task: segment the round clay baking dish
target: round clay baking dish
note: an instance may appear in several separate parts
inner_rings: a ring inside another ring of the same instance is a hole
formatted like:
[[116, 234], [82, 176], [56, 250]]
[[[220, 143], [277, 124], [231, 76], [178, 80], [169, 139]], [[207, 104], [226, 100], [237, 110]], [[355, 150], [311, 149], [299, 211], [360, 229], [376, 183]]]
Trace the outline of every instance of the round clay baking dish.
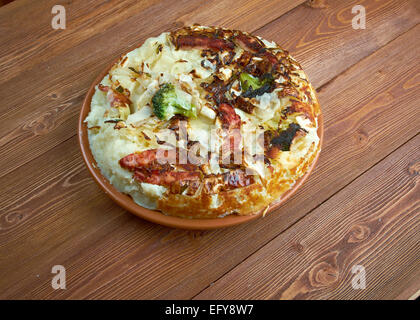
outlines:
[[[118, 191], [101, 173], [91, 152], [88, 137], [88, 131], [86, 123], [84, 121], [90, 111], [91, 99], [95, 91], [95, 86], [99, 84], [112, 67], [119, 59], [119, 57], [109, 65], [93, 82], [90, 86], [81, 108], [78, 124], [78, 135], [80, 147], [83, 158], [90, 173], [95, 181], [112, 200], [125, 209], [135, 215], [149, 221], [169, 227], [191, 230], [205, 230], [222, 228], [236, 225], [250, 221], [262, 216], [265, 210], [247, 216], [231, 215], [221, 218], [197, 219], [188, 219], [164, 215], [159, 211], [147, 209], [135, 203], [131, 197]], [[292, 188], [283, 194], [276, 202], [271, 204], [266, 212], [268, 214], [277, 208], [293, 195], [297, 190], [305, 181], [311, 173], [317, 162], [320, 152], [318, 152], [307, 173], [295, 182]], [[318, 134], [320, 138], [320, 145], [322, 148], [323, 136], [323, 117], [321, 113], [318, 119]]]

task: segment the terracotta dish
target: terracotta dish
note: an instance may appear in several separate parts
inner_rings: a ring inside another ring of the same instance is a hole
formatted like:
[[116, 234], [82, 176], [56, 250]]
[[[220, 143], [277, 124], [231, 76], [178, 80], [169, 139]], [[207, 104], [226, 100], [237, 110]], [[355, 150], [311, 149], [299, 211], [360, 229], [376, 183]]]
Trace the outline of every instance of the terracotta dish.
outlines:
[[[320, 152], [318, 152], [309, 167], [306, 173], [297, 180], [294, 185], [277, 200], [271, 203], [269, 207], [253, 214], [249, 215], [241, 215], [231, 214], [223, 217], [215, 218], [184, 218], [166, 215], [159, 211], [147, 209], [134, 202], [131, 196], [125, 194], [117, 190], [102, 174], [94, 158], [90, 148], [87, 124], [85, 120], [91, 109], [91, 101], [96, 89], [95, 88], [109, 72], [112, 66], [120, 60], [120, 58], [111, 63], [93, 82], [90, 86], [82, 106], [79, 117], [78, 128], [78, 134], [80, 146], [83, 158], [90, 173], [94, 179], [107, 195], [123, 208], [136, 215], [149, 221], [170, 227], [193, 230], [198, 230], [213, 229], [231, 226], [253, 220], [264, 215], [268, 214], [277, 208], [293, 195], [309, 176], [317, 162]], [[318, 127], [319, 145], [322, 146], [323, 140], [323, 118], [321, 113], [318, 117]]]

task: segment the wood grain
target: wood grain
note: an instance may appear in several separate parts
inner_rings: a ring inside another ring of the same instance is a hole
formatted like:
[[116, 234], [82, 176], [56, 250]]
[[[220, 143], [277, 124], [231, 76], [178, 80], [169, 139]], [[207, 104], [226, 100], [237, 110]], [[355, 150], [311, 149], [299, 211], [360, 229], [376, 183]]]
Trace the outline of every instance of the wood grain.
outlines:
[[295, 7], [303, 3], [307, 0], [283, 1], [262, 0], [258, 1], [235, 0], [234, 2], [228, 1], [219, 0], [215, 1], [207, 1], [202, 5], [194, 10], [184, 15], [178, 19], [182, 24], [187, 25], [198, 23], [202, 25], [208, 25], [223, 26], [229, 28], [250, 32], [256, 31]]
[[[394, 298], [412, 283], [420, 285], [420, 252], [418, 248], [420, 233], [420, 134], [373, 167], [300, 221], [295, 226], [273, 240], [196, 297], [198, 299], [254, 299], [377, 299]], [[355, 290], [352, 286], [352, 268], [356, 265], [364, 266], [366, 275], [366, 288]]]
[[[263, 37], [274, 40], [289, 50], [298, 61], [302, 61], [302, 65], [310, 77], [312, 84], [318, 87], [331, 80], [330, 71], [338, 75], [352, 65], [364, 58], [420, 22], [420, 2], [415, 0], [394, 1], [390, 0], [379, 1], [371, 0], [355, 1], [328, 1], [326, 6], [317, 7], [313, 8], [307, 5], [301, 5], [257, 31]], [[354, 16], [351, 12], [352, 7], [356, 5], [364, 5], [366, 12], [366, 30], [354, 30], [351, 26], [351, 21]]]
[[[418, 132], [418, 91], [417, 60], [418, 27], [392, 42], [368, 58], [357, 64], [322, 88], [320, 95], [326, 122], [326, 141], [319, 166], [306, 186], [276, 213], [249, 224], [215, 232], [188, 232], [163, 228], [132, 217], [116, 206], [92, 183], [79, 158], [76, 139], [72, 138], [11, 174], [5, 176], [6, 181], [13, 177], [15, 183], [4, 191], [4, 195], [16, 194], [16, 197], [2, 203], [1, 219], [2, 225], [0, 252], [3, 267], [0, 287], [4, 288], [3, 297], [83, 298], [113, 297], [148, 298], [191, 298], [207, 285], [218, 278], [319, 204]], [[61, 263], [68, 268], [69, 288], [64, 292], [53, 291], [50, 286], [50, 265]], [[402, 44], [407, 45], [407, 52], [402, 59], [399, 52]], [[50, 174], [48, 159], [54, 159], [55, 171]], [[401, 103], [405, 106], [397, 118], [394, 111]], [[21, 261], [20, 265], [12, 264], [6, 265], [5, 261]], [[42, 174], [31, 169], [36, 167]], [[36, 183], [27, 183], [36, 179]]]
[[[37, 53], [43, 62], [31, 65], [38, 60], [29, 58], [21, 64], [30, 64], [29, 70], [22, 69], [20, 75], [0, 85], [0, 94], [4, 101], [0, 108], [0, 120], [3, 124], [0, 128], [0, 153], [5, 154], [0, 160], [0, 165], [3, 169], [0, 177], [75, 135], [78, 112], [87, 88], [96, 75], [104, 68], [106, 64], [124, 51], [132, 48], [149, 36], [182, 24], [176, 14], [183, 15], [177, 6], [163, 25], [159, 23], [151, 24], [149, 16], [167, 12], [171, 7], [164, 9], [158, 4], [140, 12], [124, 22], [124, 28], [118, 24], [104, 31], [96, 27], [95, 19], [104, 19], [112, 13], [111, 9], [95, 16], [91, 16], [96, 12], [74, 10], [79, 20], [80, 29], [74, 31], [76, 40], [69, 39], [59, 40], [53, 37], [52, 42], [60, 48], [54, 57], [48, 50]], [[420, 21], [420, 15], [414, 4], [419, 2], [405, 0], [397, 2], [376, 2], [369, 7], [368, 21], [376, 27], [360, 31], [354, 31], [349, 20], [341, 21], [339, 25], [329, 24], [323, 25], [323, 21], [338, 21], [344, 9], [349, 11], [351, 7], [347, 1], [337, 1], [326, 9], [313, 9], [302, 5], [257, 32], [263, 36], [289, 45], [289, 38], [299, 38], [304, 45], [298, 46], [292, 44], [292, 54], [300, 58], [313, 84], [322, 84], [392, 39], [410, 28]], [[239, 20], [233, 22], [229, 12], [223, 10], [226, 20], [225, 25], [229, 27], [242, 27], [250, 30], [261, 25], [258, 14], [249, 19], [247, 27]], [[208, 24], [213, 16], [222, 19], [223, 15], [215, 15], [219, 10], [218, 2], [211, 2], [214, 6], [206, 12], [207, 18], [200, 16]], [[322, 32], [313, 30], [312, 24], [306, 23], [307, 19], [321, 25]], [[258, 7], [258, 3], [252, 1], [246, 6], [252, 13], [250, 6]], [[290, 7], [278, 7], [278, 16]], [[38, 147], [28, 155], [27, 151], [35, 143]], [[190, 2], [182, 6], [183, 10], [192, 9]], [[352, 47], [364, 47], [362, 55]], [[78, 34], [86, 27], [91, 33]], [[25, 88], [24, 92], [16, 92], [15, 87]], [[397, 26], [389, 31], [389, 23]], [[302, 31], [306, 32], [289, 37], [289, 35]], [[388, 12], [392, 10], [396, 13], [390, 17]], [[44, 80], [41, 82], [34, 80], [40, 77]], [[405, 17], [400, 24], [400, 16]], [[360, 38], [360, 32], [366, 36]], [[4, 61], [11, 60], [5, 56]], [[83, 38], [87, 41], [79, 42]], [[7, 152], [11, 148], [13, 153]]]
[[[181, 17], [205, 5], [206, 9], [199, 19], [210, 23], [212, 18], [228, 27], [243, 27], [248, 30], [252, 31], [264, 25], [264, 20], [260, 20], [260, 8], [267, 8], [270, 2], [264, 1], [262, 7], [258, 2], [247, 0], [240, 0], [241, 7], [248, 8], [248, 20], [244, 21], [242, 16], [236, 16], [225, 10], [220, 10], [222, 1], [166, 1], [156, 2], [148, 1], [108, 1], [105, 5], [98, 1], [94, 2], [78, 1], [69, 3], [68, 29], [56, 31], [50, 27], [51, 8], [55, 1], [40, 2], [24, 7], [25, 3], [18, 1], [19, 5], [12, 6], [5, 12], [0, 10], [0, 31], [0, 41], [9, 44], [0, 48], [0, 95], [3, 99], [0, 109], [0, 120], [3, 124], [0, 128], [0, 153], [5, 154], [0, 160], [0, 164], [3, 168], [0, 177], [66, 140], [76, 134], [76, 126], [79, 109], [88, 87], [94, 79], [107, 65], [121, 54], [138, 46], [147, 38], [183, 25]], [[287, 0], [272, 3], [272, 10], [264, 16], [271, 21], [302, 1]], [[28, 20], [31, 14], [37, 14], [40, 18], [24, 28], [17, 38], [12, 31], [18, 29], [15, 21]], [[35, 143], [38, 147], [28, 154], [27, 150]], [[9, 25], [7, 17], [12, 15], [16, 17]], [[30, 41], [32, 34], [41, 35], [34, 41]], [[124, 14], [114, 15], [121, 10]], [[18, 92], [17, 87], [26, 89]], [[5, 152], [12, 149], [13, 153]], [[31, 7], [30, 11], [23, 9]]]
[[[304, 0], [294, 1], [290, 0], [278, 1], [263, 0], [258, 2], [247, 0], [239, 0], [234, 3], [238, 14], [233, 15], [225, 7], [231, 7], [230, 1], [206, 1], [202, 0], [196, 1], [129, 0], [121, 1], [116, 0], [104, 1], [62, 1], [50, 0], [34, 2], [30, 0], [16, 2], [16, 6], [5, 7], [0, 13], [0, 40], [8, 45], [0, 47], [0, 72], [2, 76], [0, 83], [10, 80], [23, 72], [27, 72], [36, 65], [46, 61], [64, 53], [70, 49], [81, 46], [89, 47], [90, 56], [97, 62], [98, 58], [95, 54], [99, 49], [102, 53], [102, 60], [109, 61], [109, 57], [117, 56], [137, 46], [149, 37], [185, 24], [197, 23], [206, 24], [214, 24], [253, 31], [263, 26], [303, 2]], [[61, 3], [66, 9], [66, 29], [56, 31], [51, 26], [51, 7]], [[77, 60], [72, 60], [75, 65], [81, 62]], [[22, 25], [21, 21], [29, 22]], [[36, 20], [31, 18], [37, 16]]]
[[[306, 219], [318, 221], [321, 208], [344, 192], [355, 193], [353, 179], [369, 182], [369, 190], [374, 190], [375, 179], [364, 179], [366, 171], [400, 147], [392, 157], [406, 151], [404, 144], [419, 132], [419, 26], [419, 9], [417, 1], [362, 1], [367, 8], [368, 29], [357, 31], [351, 29], [351, 8], [357, 1], [327, 1], [328, 7], [314, 8], [295, 1], [240, 1], [241, 7], [233, 7], [229, 1], [128, 1], [121, 5], [119, 1], [99, 2], [72, 1], [62, 2], [69, 6], [69, 29], [52, 32], [49, 26], [51, 1], [35, 2], [19, 0], [0, 9], [0, 38], [5, 45], [0, 45], [0, 95], [3, 99], [0, 108], [0, 164], [3, 169], [0, 176], [0, 298], [192, 298], [224, 275], [250, 256], [254, 259], [275, 241], [282, 241], [284, 229], [289, 234]], [[132, 216], [113, 203], [93, 182], [83, 165], [75, 136], [79, 107], [90, 82], [105, 65], [123, 51], [129, 50], [148, 37], [183, 24], [193, 22], [224, 25], [251, 31], [284, 44], [302, 63], [313, 82], [317, 85], [326, 124], [326, 138], [319, 165], [306, 185], [288, 202], [272, 214], [249, 224], [211, 232], [190, 232], [157, 226]], [[393, 261], [389, 258], [381, 265], [376, 254], [363, 256], [367, 264], [373, 267], [375, 284], [370, 292], [360, 293], [357, 297], [409, 298], [418, 288], [419, 266], [412, 262], [418, 257], [404, 241], [411, 235], [410, 241], [419, 240], [413, 220], [400, 218], [386, 225], [399, 235], [396, 239], [378, 235], [383, 241], [368, 244], [373, 251], [385, 252], [387, 257], [400, 256], [399, 247], [407, 249], [407, 258], [401, 260], [401, 271], [393, 271], [394, 277], [382, 277], [379, 271]], [[51, 287], [51, 266], [63, 264], [67, 271], [67, 291], [54, 291]], [[321, 291], [312, 290], [304, 297], [334, 297], [334, 286], [325, 285]], [[283, 292], [270, 287], [272, 291], [259, 288], [259, 297], [281, 298]], [[29, 20], [34, 12], [39, 18], [18, 29], [11, 17]], [[334, 216], [327, 214], [325, 235], [334, 234]], [[379, 207], [369, 207], [365, 216], [375, 217], [375, 208], [380, 208], [380, 198], [374, 198]], [[339, 228], [351, 230], [354, 217], [349, 217]], [[205, 290], [200, 296], [230, 295], [230, 291], [216, 293]], [[334, 202], [340, 215], [352, 206]], [[391, 176], [400, 177], [398, 165], [388, 167]], [[416, 198], [397, 198], [404, 204], [416, 204]], [[261, 267], [262, 283], [271, 276]], [[393, 184], [399, 197], [403, 182]], [[250, 288], [240, 293], [246, 297], [254, 296]], [[291, 262], [285, 269], [296, 270], [299, 266]], [[349, 269], [339, 269], [339, 274], [346, 277]], [[351, 292], [344, 290], [342, 296], [354, 297]], [[331, 246], [318, 247], [327, 252]], [[287, 281], [295, 281], [291, 272]], [[412, 152], [406, 157], [415, 158]], [[394, 213], [401, 215], [398, 207]], [[353, 233], [357, 239], [358, 229]]]

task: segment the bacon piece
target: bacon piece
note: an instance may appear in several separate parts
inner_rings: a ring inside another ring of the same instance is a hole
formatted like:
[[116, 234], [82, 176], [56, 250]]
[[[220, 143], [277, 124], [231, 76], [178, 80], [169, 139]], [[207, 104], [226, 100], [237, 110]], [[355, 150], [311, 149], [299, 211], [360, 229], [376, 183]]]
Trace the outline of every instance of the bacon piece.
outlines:
[[262, 54], [262, 56], [268, 60], [272, 65], [274, 65], [278, 63], [278, 60], [275, 55], [268, 51], [264, 51]]
[[263, 50], [265, 50], [265, 48], [259, 39], [246, 35], [243, 33], [239, 33], [235, 38], [235, 39], [242, 48], [252, 52], [254, 53], [258, 53]]
[[156, 160], [157, 149], [150, 149], [152, 150], [147, 150], [140, 153], [133, 153], [128, 155], [124, 157], [119, 160], [119, 163], [122, 168], [128, 169], [132, 171], [137, 168], [140, 167], [144, 167], [152, 163]]
[[186, 171], [180, 172], [172, 171], [152, 170], [150, 171], [142, 169], [137, 169], [134, 174], [134, 178], [139, 181], [142, 182], [159, 185], [171, 185], [177, 182], [196, 181], [200, 179], [200, 172], [196, 171]]
[[241, 124], [241, 119], [239, 115], [237, 114], [232, 106], [226, 103], [221, 103], [218, 108], [220, 119], [222, 122], [222, 126], [227, 129], [231, 129], [235, 128], [239, 129]]
[[210, 38], [206, 36], [202, 35], [179, 35], [176, 40], [176, 44], [177, 48], [200, 48], [214, 50], [212, 51], [233, 50], [235, 45], [230, 41], [218, 38]]
[[[179, 164], [179, 167], [187, 171], [173, 171], [175, 168], [166, 164], [160, 164], [158, 161], [159, 151], [163, 152], [162, 156], [171, 163], [175, 164], [178, 154], [179, 149], [168, 150], [160, 149], [152, 149], [141, 152], [130, 154], [120, 159], [119, 164], [120, 162], [121, 167], [135, 172], [132, 177], [138, 181], [152, 184], [170, 186], [171, 188], [171, 192], [178, 193], [182, 192], [184, 186], [192, 187], [192, 189], [187, 192], [193, 192], [193, 187], [192, 185], [200, 181], [201, 174], [197, 165], [187, 164]], [[169, 154], [172, 158], [167, 158]]]
[[[142, 152], [134, 153], [128, 155], [120, 159], [119, 163], [121, 167], [132, 171], [138, 168], [155, 166], [159, 167], [158, 158], [158, 149], [147, 150]], [[169, 163], [176, 162], [174, 150], [163, 150], [162, 148], [161, 152], [163, 153], [162, 155]]]
[[131, 102], [129, 98], [123, 94], [115, 90], [108, 86], [105, 86], [101, 84], [98, 85], [99, 90], [104, 91], [102, 92], [107, 92], [107, 97], [110, 102], [111, 106], [114, 107], [129, 105], [131, 104]]
[[271, 52], [269, 52], [260, 40], [254, 37], [246, 35], [242, 33], [239, 33], [236, 37], [235, 39], [237, 42], [243, 49], [259, 55], [265, 58], [273, 65], [277, 64], [278, 60]]

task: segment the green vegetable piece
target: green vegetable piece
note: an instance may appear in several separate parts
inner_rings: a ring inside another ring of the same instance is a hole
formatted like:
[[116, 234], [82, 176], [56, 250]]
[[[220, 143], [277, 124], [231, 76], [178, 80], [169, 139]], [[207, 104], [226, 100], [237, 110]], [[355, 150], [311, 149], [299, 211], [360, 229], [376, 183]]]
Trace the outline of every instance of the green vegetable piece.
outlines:
[[245, 72], [241, 72], [240, 77], [241, 87], [243, 92], [242, 96], [249, 98], [264, 94], [263, 93], [272, 91], [273, 78], [271, 74], [266, 74], [259, 78], [253, 76]]
[[182, 91], [175, 89], [174, 85], [165, 82], [152, 98], [153, 107], [154, 113], [159, 119], [163, 120], [167, 120], [176, 114], [183, 115], [187, 117], [191, 117], [195, 118], [197, 115], [197, 111], [195, 106], [185, 101], [182, 96], [184, 94]]
[[260, 88], [262, 85], [259, 79], [245, 72], [240, 73], [240, 77], [241, 87], [243, 91], [247, 91], [250, 87], [255, 90], [256, 89]]

